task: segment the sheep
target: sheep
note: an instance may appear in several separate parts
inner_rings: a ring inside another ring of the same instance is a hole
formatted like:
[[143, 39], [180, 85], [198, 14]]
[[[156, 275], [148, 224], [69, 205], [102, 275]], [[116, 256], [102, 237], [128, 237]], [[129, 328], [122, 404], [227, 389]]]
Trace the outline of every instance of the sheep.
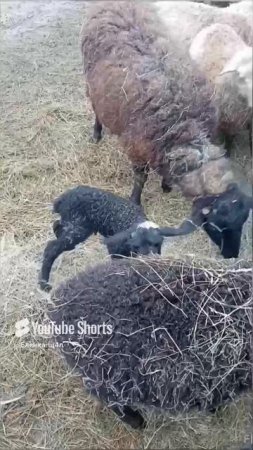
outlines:
[[234, 14], [236, 14], [242, 16], [247, 19], [249, 26], [253, 27], [252, 26], [253, 12], [253, 5], [252, 1], [248, 1], [246, 0], [244, 1], [239, 2], [232, 4], [231, 4], [226, 8], [227, 12]]
[[163, 236], [159, 229], [158, 225], [148, 220], [142, 208], [128, 200], [103, 190], [94, 187], [86, 186], [79, 186], [66, 191], [54, 201], [53, 208], [53, 212], [59, 214], [61, 218], [53, 223], [53, 229], [56, 239], [48, 242], [44, 251], [42, 267], [39, 276], [39, 284], [41, 288], [46, 291], [50, 290], [51, 286], [48, 282], [52, 266], [56, 258], [65, 251], [69, 251], [74, 249], [76, 245], [86, 240], [93, 234], [99, 233], [105, 238], [104, 242], [107, 247], [109, 253], [112, 257], [129, 256], [132, 254], [139, 254], [146, 255], [152, 252], [153, 253], [161, 254], [161, 249], [163, 241]]
[[[63, 323], [72, 329], [71, 333], [54, 335], [62, 353], [71, 369], [75, 369], [82, 378], [87, 391], [103, 402], [125, 422], [135, 428], [144, 427], [145, 422], [139, 408], [156, 408], [159, 412], [184, 413], [195, 411], [213, 411], [252, 388], [251, 360], [252, 352], [251, 336], [252, 332], [252, 268], [226, 271], [219, 268], [205, 270], [186, 262], [153, 259], [141, 260], [132, 258], [98, 265], [79, 274], [56, 289], [52, 296], [52, 302], [47, 312], [51, 323], [57, 326]], [[90, 324], [97, 325], [96, 330], [89, 332]]]
[[217, 23], [231, 26], [247, 45], [252, 46], [253, 44], [253, 31], [252, 22], [249, 23], [248, 18], [238, 14], [232, 7], [224, 8], [220, 8], [200, 3], [196, 3], [189, 1], [159, 1], [154, 3], [157, 13], [167, 28], [169, 33], [174, 39], [175, 41], [182, 42], [189, 49], [192, 41], [199, 31], [208, 26]]
[[[229, 185], [234, 182], [234, 176], [224, 150], [210, 143], [211, 137], [215, 134], [217, 127], [217, 109], [213, 103], [213, 88], [191, 59], [188, 51], [168, 37], [168, 30], [157, 17], [154, 4], [127, 2], [99, 2], [90, 7], [81, 31], [81, 46], [88, 94], [96, 117], [94, 131], [96, 138], [100, 135], [103, 125], [120, 138], [122, 148], [127, 154], [133, 165], [134, 173], [134, 185], [130, 199], [137, 204], [141, 204], [141, 195], [150, 168], [162, 176], [162, 187], [164, 191], [170, 191], [173, 184], [180, 188], [185, 197], [192, 199], [196, 196], [202, 198], [204, 203], [207, 195], [211, 205], [215, 195], [215, 202], [223, 205], [225, 196], [230, 213], [227, 221], [213, 214], [214, 224], [222, 222], [229, 238], [231, 247], [233, 247], [233, 237], [238, 242], [238, 236], [234, 232], [234, 224], [242, 226], [250, 208], [239, 188], [233, 191], [233, 204], [230, 200]], [[239, 219], [235, 213], [237, 201], [244, 204]], [[238, 255], [236, 250], [231, 257]]]
[[[189, 51], [191, 58], [195, 61], [206, 76], [215, 86], [215, 97], [219, 114], [219, 131], [225, 135], [227, 144], [225, 145], [228, 151], [232, 143], [233, 136], [241, 130], [249, 128], [252, 121], [252, 47], [247, 46], [236, 32], [229, 25], [217, 23], [204, 28], [197, 34], [193, 40]], [[250, 146], [251, 144], [251, 129], [250, 131]]]
[[202, 227], [214, 244], [218, 246], [224, 259], [237, 258], [239, 255], [243, 225], [249, 217], [249, 213], [253, 208], [253, 198], [245, 194], [239, 193], [237, 183], [231, 183], [228, 187], [227, 191], [220, 195], [211, 195], [197, 198], [193, 201], [191, 217], [183, 221], [179, 228], [174, 228], [167, 227], [159, 229], [163, 236], [171, 236], [186, 235], [195, 231]]
[[248, 104], [252, 109], [252, 47], [246, 46], [241, 52], [237, 52], [228, 62], [222, 70], [221, 75], [225, 74], [229, 72], [237, 72], [239, 78], [238, 87], [241, 95], [247, 99]]
[[[247, 84], [252, 84], [252, 49], [244, 43], [252, 46], [253, 40], [253, 30], [252, 23], [247, 23], [247, 18], [233, 13], [233, 9], [227, 8], [222, 9], [215, 7], [202, 4], [192, 4], [192, 2], [170, 2], [159, 2], [155, 3], [158, 14], [166, 25], [170, 33], [174, 37], [189, 47], [191, 53], [196, 54], [194, 59], [203, 68], [206, 75], [212, 79], [214, 74], [219, 74], [217, 70], [227, 58], [231, 58], [234, 49], [239, 52], [247, 51], [247, 56], [243, 55], [245, 62], [241, 61], [242, 66], [246, 63], [250, 68], [251, 74], [249, 71], [248, 77], [239, 77], [234, 73], [217, 79], [216, 88], [217, 92], [216, 99], [217, 105], [219, 112], [219, 132], [225, 136], [225, 148], [230, 151], [234, 135], [242, 129], [249, 128], [250, 147], [252, 147], [252, 128], [251, 130], [252, 116], [251, 111], [248, 107], [246, 100], [250, 97], [249, 107], [252, 100], [252, 88]], [[245, 88], [249, 91], [247, 96], [240, 97]], [[179, 22], [183, 25], [179, 27], [175, 24]], [[217, 50], [213, 52], [218, 44], [218, 55]], [[205, 55], [203, 64], [202, 62], [203, 54]], [[210, 57], [210, 63], [207, 61]]]
[[[103, 190], [87, 186], [79, 186], [65, 192], [54, 202], [53, 211], [61, 215], [61, 220], [56, 220], [52, 226], [57, 239], [49, 242], [44, 251], [42, 267], [39, 277], [40, 288], [49, 292], [51, 286], [48, 282], [52, 265], [57, 257], [63, 252], [72, 250], [80, 243], [85, 241], [92, 234], [100, 233], [104, 238], [103, 242], [107, 247], [108, 252], [113, 258], [135, 254], [147, 255], [151, 252], [161, 254], [161, 249], [164, 237], [186, 235], [203, 228], [210, 238], [219, 248], [224, 258], [238, 257], [240, 248], [242, 229], [241, 220], [246, 221], [249, 215], [249, 211], [253, 206], [252, 198], [244, 194], [239, 196], [242, 198], [238, 202], [238, 189], [236, 184], [231, 184], [226, 192], [222, 195], [195, 199], [192, 208], [191, 217], [185, 220], [178, 228], [168, 227], [161, 227], [148, 220], [141, 207], [125, 199]], [[227, 230], [227, 223], [231, 225]]]

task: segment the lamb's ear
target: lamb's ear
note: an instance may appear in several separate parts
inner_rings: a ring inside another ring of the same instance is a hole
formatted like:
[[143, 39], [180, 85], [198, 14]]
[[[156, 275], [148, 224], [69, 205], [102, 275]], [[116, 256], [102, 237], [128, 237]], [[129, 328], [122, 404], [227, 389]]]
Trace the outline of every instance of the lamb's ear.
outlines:
[[159, 229], [161, 235], [165, 237], [175, 236], [182, 235], [186, 235], [191, 233], [197, 230], [198, 229], [198, 225], [196, 225], [191, 219], [187, 219], [183, 221], [183, 223], [178, 228], [164, 227]]
[[125, 231], [121, 232], [120, 232], [110, 237], [106, 238], [103, 239], [104, 244], [106, 245], [108, 250], [109, 254], [120, 254], [122, 251], [122, 247], [127, 243], [125, 242], [129, 239], [130, 233], [129, 229]]

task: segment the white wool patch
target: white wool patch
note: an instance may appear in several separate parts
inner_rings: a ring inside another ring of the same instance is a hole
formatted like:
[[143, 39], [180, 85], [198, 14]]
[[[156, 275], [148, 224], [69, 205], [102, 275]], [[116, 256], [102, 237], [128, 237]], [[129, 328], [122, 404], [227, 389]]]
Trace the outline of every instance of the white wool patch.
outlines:
[[240, 93], [247, 99], [249, 107], [252, 107], [252, 48], [247, 46], [242, 50], [237, 52], [234, 56], [225, 66], [221, 74], [231, 71], [237, 71], [239, 75], [238, 86]]
[[236, 52], [236, 53], [225, 66], [222, 72], [223, 74], [227, 71], [231, 71], [235, 70], [243, 77], [252, 79], [252, 48], [248, 46], [245, 45], [243, 49], [239, 51]]
[[189, 52], [191, 57], [194, 61], [200, 62], [204, 55], [206, 51], [206, 47], [208, 40], [209, 42], [208, 38], [210, 37], [210, 31], [213, 28], [209, 27], [205, 27], [207, 28], [202, 29], [196, 36], [192, 42]]
[[159, 226], [153, 222], [151, 221], [145, 221], [141, 223], [139, 223], [137, 228], [144, 228], [148, 229], [153, 228], [159, 228]]

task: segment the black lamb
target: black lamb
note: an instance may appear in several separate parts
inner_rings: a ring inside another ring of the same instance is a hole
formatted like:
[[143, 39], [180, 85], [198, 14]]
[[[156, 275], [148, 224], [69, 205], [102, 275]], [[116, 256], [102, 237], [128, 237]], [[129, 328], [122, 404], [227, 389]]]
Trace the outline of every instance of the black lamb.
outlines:
[[148, 220], [141, 206], [135, 204], [129, 200], [125, 199], [106, 191], [94, 187], [84, 186], [79, 186], [63, 193], [60, 197], [56, 199], [53, 205], [53, 212], [57, 213], [61, 216], [60, 220], [56, 220], [53, 225], [53, 228], [56, 239], [49, 242], [45, 249], [43, 257], [43, 262], [39, 280], [40, 287], [44, 290], [50, 290], [51, 286], [48, 284], [51, 268], [56, 258], [65, 251], [73, 250], [77, 244], [83, 242], [93, 234], [99, 233], [105, 238], [104, 241], [110, 255], [115, 258], [123, 256], [127, 257], [133, 255], [139, 254], [144, 255], [151, 253], [161, 254], [161, 247], [163, 242], [163, 238], [166, 228], [162, 232], [156, 224]]
[[[140, 410], [156, 408], [162, 413], [167, 411], [170, 415], [190, 412], [195, 410], [212, 412], [252, 389], [252, 268], [226, 269], [216, 263], [215, 268], [206, 270], [196, 263], [158, 258], [154, 259], [149, 257], [144, 260], [140, 258], [108, 261], [87, 270], [61, 285], [54, 293], [49, 311], [49, 318], [57, 327], [63, 322], [75, 330], [66, 334], [53, 333], [70, 368], [77, 370], [82, 377], [86, 389], [103, 402], [125, 422], [136, 428], [145, 424]], [[93, 333], [89, 324], [98, 324]]]

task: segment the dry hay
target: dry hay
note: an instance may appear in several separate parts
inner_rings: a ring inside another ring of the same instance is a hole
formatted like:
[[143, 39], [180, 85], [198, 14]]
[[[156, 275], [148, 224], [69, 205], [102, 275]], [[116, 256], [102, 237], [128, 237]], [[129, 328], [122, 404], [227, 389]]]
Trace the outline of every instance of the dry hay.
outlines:
[[[43, 9], [46, 2], [29, 2], [27, 18], [20, 14], [21, 5], [15, 12], [17, 2], [7, 2], [3, 5], [16, 14], [18, 20], [4, 20], [3, 39], [1, 43], [1, 66], [0, 81], [5, 100], [0, 106], [0, 303], [1, 340], [0, 349], [1, 370], [0, 375], [0, 411], [3, 424], [0, 433], [0, 449], [20, 449], [40, 448], [49, 450], [91, 448], [109, 449], [138, 448], [182, 448], [223, 449], [228, 441], [242, 440], [251, 418], [247, 402], [242, 401], [225, 409], [220, 416], [181, 418], [175, 420], [151, 421], [144, 435], [125, 428], [106, 410], [98, 412], [93, 402], [85, 394], [77, 379], [68, 372], [53, 348], [23, 348], [20, 340], [14, 335], [16, 321], [26, 317], [30, 320], [43, 320], [48, 297], [37, 289], [37, 276], [41, 261], [41, 254], [46, 239], [50, 238], [52, 217], [48, 206], [54, 197], [67, 188], [79, 183], [102, 187], [125, 196], [130, 194], [132, 176], [129, 163], [119, 150], [118, 140], [108, 136], [97, 146], [89, 142], [93, 118], [90, 106], [85, 99], [78, 39], [84, 5], [80, 2], [66, 2], [51, 2], [45, 8], [57, 6], [57, 14], [47, 22], [47, 15]], [[177, 193], [161, 194], [160, 181], [153, 173], [145, 188], [143, 202], [150, 219], [164, 225], [177, 225], [191, 206]], [[96, 263], [105, 257], [105, 252], [95, 237], [78, 250], [60, 258], [51, 274], [54, 284], [77, 272], [89, 263]], [[200, 255], [207, 265], [214, 253], [213, 248], [203, 232], [188, 237], [175, 239], [173, 243], [165, 247], [165, 253]], [[41, 9], [36, 17], [37, 3]]]

